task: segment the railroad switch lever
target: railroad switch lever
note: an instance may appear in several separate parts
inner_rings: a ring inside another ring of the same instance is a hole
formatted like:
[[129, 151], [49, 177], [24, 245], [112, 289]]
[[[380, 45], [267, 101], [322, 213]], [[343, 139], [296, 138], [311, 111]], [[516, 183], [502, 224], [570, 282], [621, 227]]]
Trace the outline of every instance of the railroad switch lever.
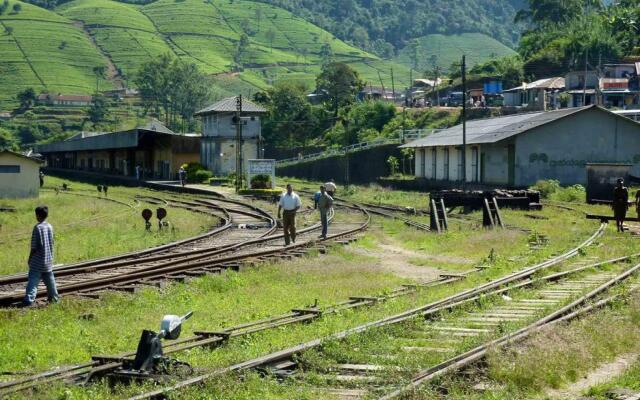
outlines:
[[156, 333], [148, 330], [143, 330], [137, 349], [136, 355], [132, 365], [132, 370], [144, 372], [166, 372], [171, 365], [176, 364], [185, 364], [165, 357], [163, 353], [162, 340], [175, 340], [179, 338], [181, 331], [182, 325], [186, 320], [192, 316], [193, 312], [190, 312], [181, 317], [176, 315], [165, 315], [162, 320], [160, 326], [160, 331]]

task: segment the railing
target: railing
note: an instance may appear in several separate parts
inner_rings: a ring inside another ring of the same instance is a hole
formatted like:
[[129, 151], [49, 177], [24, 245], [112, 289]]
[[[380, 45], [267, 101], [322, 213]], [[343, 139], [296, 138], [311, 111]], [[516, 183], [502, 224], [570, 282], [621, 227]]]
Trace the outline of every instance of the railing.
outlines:
[[369, 141], [354, 144], [340, 148], [330, 148], [323, 151], [275, 161], [277, 165], [290, 164], [318, 159], [324, 158], [337, 155], [343, 155], [349, 152], [358, 151], [380, 146], [390, 144], [400, 144], [415, 140], [426, 136], [437, 131], [438, 130], [426, 129], [415, 129], [411, 130], [396, 130], [392, 138], [381, 138]]

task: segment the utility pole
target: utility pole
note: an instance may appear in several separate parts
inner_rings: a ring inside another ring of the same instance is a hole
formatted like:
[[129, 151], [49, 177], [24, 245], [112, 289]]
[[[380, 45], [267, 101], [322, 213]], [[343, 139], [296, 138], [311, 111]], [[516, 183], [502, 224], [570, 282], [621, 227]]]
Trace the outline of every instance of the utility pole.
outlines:
[[439, 76], [439, 66], [436, 65], [435, 70], [435, 79], [434, 83], [436, 90], [437, 103], [435, 104], [439, 107], [440, 106], [439, 87], [439, 82], [438, 84]]
[[462, 111], [462, 142], [463, 140], [462, 149], [462, 180], [463, 180], [462, 184], [463, 190], [466, 186], [466, 148], [466, 109], [467, 105], [466, 94], [466, 58], [464, 54], [462, 57], [461, 71], [462, 85], [462, 98], [463, 102]]
[[237, 194], [242, 188], [242, 122], [241, 118], [242, 112], [242, 95], [240, 94], [236, 99], [236, 113], [235, 117], [236, 129], [236, 180], [235, 185]]
[[393, 101], [395, 105], [396, 94], [395, 92], [395, 88], [394, 77], [393, 68], [390, 68], [391, 79], [392, 85], [392, 91]]
[[380, 71], [377, 71], [378, 75], [382, 88], [382, 101], [384, 101], [385, 100], [386, 92], [383, 81], [381, 77]]
[[587, 83], [588, 63], [588, 48], [586, 48], [585, 51], [585, 67], [584, 71], [583, 90], [583, 94], [582, 107], [586, 106], [586, 89]]

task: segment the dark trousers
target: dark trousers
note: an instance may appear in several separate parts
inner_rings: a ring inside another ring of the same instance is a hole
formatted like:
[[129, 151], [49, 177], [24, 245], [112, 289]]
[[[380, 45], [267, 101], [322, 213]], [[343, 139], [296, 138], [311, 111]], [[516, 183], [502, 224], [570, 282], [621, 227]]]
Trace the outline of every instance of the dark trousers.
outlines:
[[328, 215], [329, 209], [320, 209], [320, 218], [322, 227], [322, 231], [321, 235], [324, 237], [328, 236], [327, 235], [328, 229]]
[[289, 245], [292, 240], [295, 244], [296, 234], [296, 223], [295, 219], [296, 215], [296, 210], [283, 210], [283, 226], [285, 242], [286, 245]]

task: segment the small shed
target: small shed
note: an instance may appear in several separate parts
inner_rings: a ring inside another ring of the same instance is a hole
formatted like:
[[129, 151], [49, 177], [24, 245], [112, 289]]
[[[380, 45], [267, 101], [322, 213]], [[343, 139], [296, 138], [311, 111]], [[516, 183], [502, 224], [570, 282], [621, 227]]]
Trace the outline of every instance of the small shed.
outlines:
[[608, 202], [613, 200], [613, 190], [617, 183], [617, 179], [622, 179], [628, 183], [633, 164], [613, 163], [586, 163], [587, 178], [586, 199], [588, 203]]
[[0, 150], [0, 198], [30, 198], [39, 196], [39, 172], [40, 166], [43, 162], [42, 160], [7, 150]]

